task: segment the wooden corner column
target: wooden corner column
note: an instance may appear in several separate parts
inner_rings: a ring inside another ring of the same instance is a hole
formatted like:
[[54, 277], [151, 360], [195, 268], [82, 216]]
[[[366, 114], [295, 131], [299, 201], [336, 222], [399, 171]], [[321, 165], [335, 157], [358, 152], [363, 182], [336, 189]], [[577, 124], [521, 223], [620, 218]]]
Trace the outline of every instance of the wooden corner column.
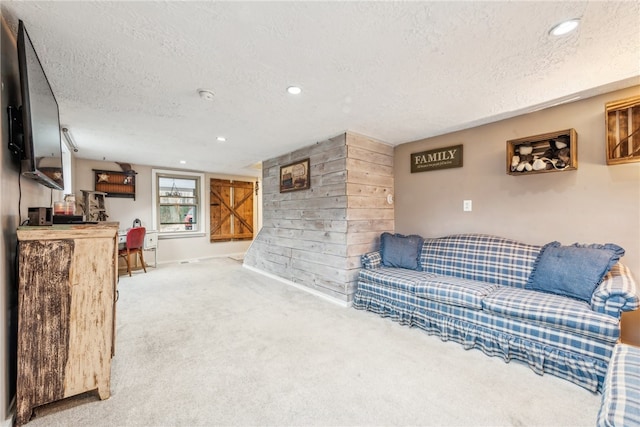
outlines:
[[17, 404], [16, 425], [28, 423], [34, 407], [96, 389], [101, 399], [110, 397], [110, 366], [115, 344], [115, 301], [117, 278], [117, 240], [118, 222], [93, 224], [20, 227], [17, 232], [19, 244], [17, 391]]

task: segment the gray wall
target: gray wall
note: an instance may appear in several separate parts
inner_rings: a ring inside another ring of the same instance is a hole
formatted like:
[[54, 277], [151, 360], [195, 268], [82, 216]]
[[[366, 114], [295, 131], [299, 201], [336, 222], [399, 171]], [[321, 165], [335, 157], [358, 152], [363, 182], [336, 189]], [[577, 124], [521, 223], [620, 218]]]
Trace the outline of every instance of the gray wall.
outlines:
[[[397, 146], [395, 152], [396, 204], [396, 230], [400, 232], [436, 236], [464, 232], [491, 233], [535, 244], [558, 240], [564, 244], [613, 242], [625, 248], [626, 254], [621, 261], [633, 271], [636, 281], [640, 280], [640, 162], [607, 167], [605, 156], [605, 103], [640, 95], [640, 85], [630, 88], [528, 114], [479, 127]], [[578, 134], [578, 170], [526, 176], [511, 176], [506, 174], [506, 141], [574, 127]], [[410, 153], [464, 143], [464, 168], [410, 174]], [[623, 340], [640, 343], [640, 310], [623, 315], [621, 335]], [[463, 212], [462, 204], [465, 199], [473, 200], [473, 212]]]
[[[379, 233], [393, 230], [394, 206], [386, 201], [393, 188], [393, 147], [356, 134], [347, 133], [285, 155], [263, 162], [263, 227], [245, 256], [245, 265], [255, 268], [317, 291], [344, 302], [349, 302], [355, 290], [357, 270], [360, 266], [360, 255], [376, 248]], [[311, 189], [279, 193], [280, 166], [310, 157]]]

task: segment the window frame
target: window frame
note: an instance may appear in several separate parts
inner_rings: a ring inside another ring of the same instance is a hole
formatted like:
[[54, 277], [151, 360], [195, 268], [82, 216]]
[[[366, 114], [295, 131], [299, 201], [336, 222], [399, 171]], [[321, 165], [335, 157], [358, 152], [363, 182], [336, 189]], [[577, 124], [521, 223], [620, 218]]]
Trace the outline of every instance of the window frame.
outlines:
[[65, 140], [61, 131], [61, 141], [64, 141], [61, 145], [62, 158], [63, 166], [63, 179], [64, 185], [63, 194], [73, 194], [73, 170], [72, 159], [73, 155], [72, 150], [68, 145]]
[[[206, 195], [204, 191], [205, 178], [205, 174], [201, 173], [175, 170], [157, 169], [152, 169], [152, 196], [153, 200], [152, 219], [155, 228], [158, 232], [159, 238], [205, 237], [207, 228], [205, 207], [206, 205]], [[194, 230], [166, 231], [161, 231], [159, 213], [160, 209], [159, 178], [171, 178], [173, 177], [179, 179], [192, 179], [196, 180], [196, 199], [197, 213], [199, 218], [198, 227]]]

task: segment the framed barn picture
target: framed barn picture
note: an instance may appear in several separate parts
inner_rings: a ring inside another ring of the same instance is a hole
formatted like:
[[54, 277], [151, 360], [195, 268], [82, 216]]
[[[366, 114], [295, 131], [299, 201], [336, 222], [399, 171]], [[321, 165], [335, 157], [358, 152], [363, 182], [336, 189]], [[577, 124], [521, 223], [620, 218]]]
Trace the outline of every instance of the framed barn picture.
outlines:
[[285, 165], [280, 167], [280, 193], [287, 192], [308, 189], [310, 188], [310, 159], [309, 158]]

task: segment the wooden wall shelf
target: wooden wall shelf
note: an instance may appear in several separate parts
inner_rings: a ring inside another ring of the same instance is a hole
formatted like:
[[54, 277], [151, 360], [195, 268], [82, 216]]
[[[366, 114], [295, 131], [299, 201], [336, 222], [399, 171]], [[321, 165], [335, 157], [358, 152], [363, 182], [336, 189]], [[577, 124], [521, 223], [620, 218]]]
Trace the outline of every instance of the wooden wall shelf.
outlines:
[[507, 141], [506, 158], [506, 172], [510, 175], [526, 175], [574, 170], [578, 168], [577, 149], [577, 134], [574, 128]]
[[606, 160], [608, 165], [621, 164], [640, 161], [640, 96], [630, 98], [608, 103], [605, 106], [605, 117], [607, 134], [606, 149]]
[[135, 189], [136, 171], [118, 171], [98, 170], [94, 169], [95, 181], [95, 190], [106, 193], [106, 197], [110, 197], [133, 198], [135, 201]]

